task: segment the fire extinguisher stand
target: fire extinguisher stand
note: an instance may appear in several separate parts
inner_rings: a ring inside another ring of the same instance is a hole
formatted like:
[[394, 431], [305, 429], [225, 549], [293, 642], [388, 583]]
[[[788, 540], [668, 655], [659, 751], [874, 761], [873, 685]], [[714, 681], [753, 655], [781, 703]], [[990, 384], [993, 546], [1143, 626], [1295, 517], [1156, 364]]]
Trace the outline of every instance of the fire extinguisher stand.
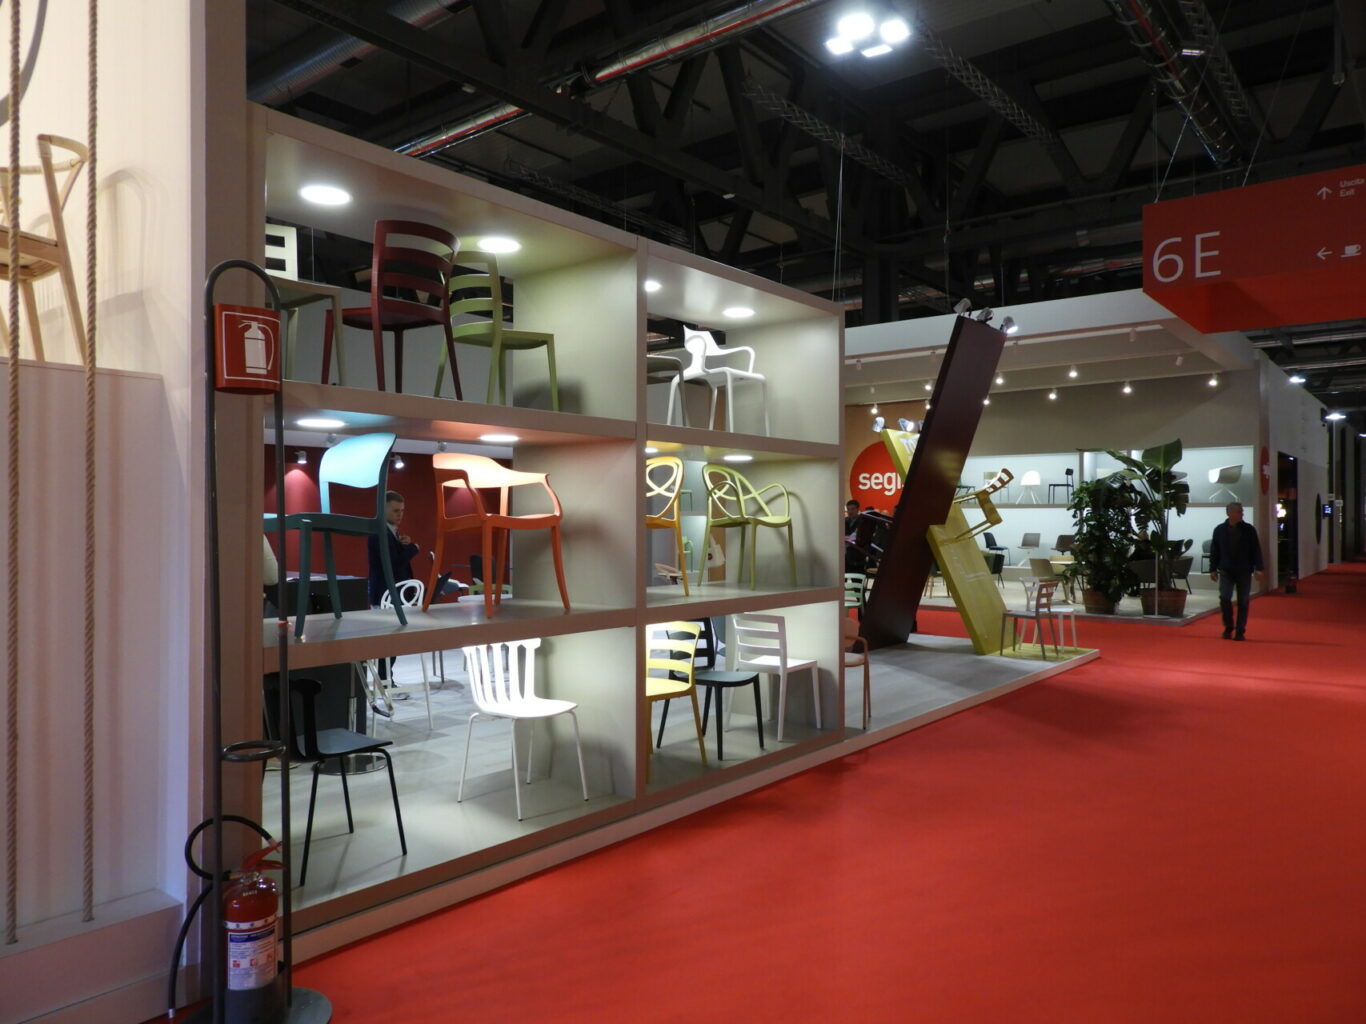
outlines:
[[[274, 310], [280, 310], [279, 290], [263, 269], [248, 260], [229, 260], [216, 265], [209, 274], [205, 283], [206, 363], [205, 383], [206, 539], [208, 558], [208, 658], [206, 712], [209, 741], [210, 814], [209, 867], [216, 888], [207, 901], [209, 940], [206, 956], [211, 1002], [190, 1019], [218, 1024], [328, 1024], [333, 1012], [328, 998], [313, 990], [292, 987], [292, 936], [289, 760], [287, 739], [292, 730], [288, 667], [289, 620], [286, 616], [284, 470], [283, 397], [280, 385], [282, 354], [277, 355], [273, 401], [277, 511], [276, 526], [281, 555], [276, 594], [279, 695], [277, 719], [278, 738], [223, 743], [218, 492], [216, 450], [217, 328], [213, 295], [218, 278], [228, 270], [241, 269], [257, 275], [267, 287]], [[273, 982], [255, 989], [228, 990], [222, 896], [225, 880], [223, 841], [223, 764], [262, 763], [273, 758], [279, 760], [282, 876], [280, 887], [280, 969]]]

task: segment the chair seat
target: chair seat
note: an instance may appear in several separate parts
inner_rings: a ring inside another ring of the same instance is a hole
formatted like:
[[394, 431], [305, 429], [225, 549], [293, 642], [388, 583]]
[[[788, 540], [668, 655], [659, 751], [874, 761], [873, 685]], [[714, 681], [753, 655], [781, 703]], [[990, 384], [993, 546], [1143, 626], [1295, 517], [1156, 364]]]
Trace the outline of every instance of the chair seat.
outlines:
[[781, 659], [773, 655], [762, 655], [746, 658], [746, 662], [760, 671], [776, 671], [785, 667], [788, 672], [800, 671], [814, 666], [818, 663], [813, 659]]
[[[382, 310], [380, 320], [382, 327], [387, 330], [397, 329], [402, 330], [439, 324], [441, 320], [441, 309], [432, 306], [430, 314], [408, 313], [390, 309]], [[372, 310], [369, 306], [344, 308], [342, 312], [343, 323], [347, 326], [368, 330], [373, 328]], [[421, 303], [411, 303], [416, 307], [420, 307]]]
[[750, 516], [750, 521], [759, 525], [774, 527], [787, 527], [791, 522], [791, 516], [770, 515], [766, 516], [762, 515]]
[[660, 699], [686, 695], [693, 689], [692, 685], [685, 681], [674, 680], [664, 677], [646, 677], [646, 695], [648, 699]]
[[[20, 234], [21, 251], [19, 255], [20, 279], [39, 279], [56, 271], [62, 264], [62, 250], [54, 239], [22, 230]], [[0, 227], [0, 280], [9, 280], [8, 250], [10, 235], [8, 228]]]
[[846, 651], [843, 654], [843, 668], [858, 667], [867, 663], [867, 658], [865, 654]]
[[579, 706], [574, 702], [550, 698], [529, 697], [519, 700], [508, 700], [496, 708], [479, 707], [478, 713], [482, 716], [517, 719], [551, 717], [575, 710]]
[[376, 750], [392, 745], [392, 741], [379, 739], [349, 730], [338, 728], [317, 730], [317, 745], [319, 752], [328, 757], [335, 757]]
[[697, 685], [732, 687], [750, 685], [757, 679], [757, 673], [751, 672], [715, 670], [697, 670], [694, 676]]
[[[505, 327], [501, 332], [503, 348], [513, 350], [527, 350], [541, 347], [553, 343], [553, 334], [545, 332], [538, 332], [509, 329]], [[492, 349], [494, 341], [492, 331], [486, 334], [474, 333], [461, 333], [461, 324], [453, 329], [457, 342], [472, 344]]]

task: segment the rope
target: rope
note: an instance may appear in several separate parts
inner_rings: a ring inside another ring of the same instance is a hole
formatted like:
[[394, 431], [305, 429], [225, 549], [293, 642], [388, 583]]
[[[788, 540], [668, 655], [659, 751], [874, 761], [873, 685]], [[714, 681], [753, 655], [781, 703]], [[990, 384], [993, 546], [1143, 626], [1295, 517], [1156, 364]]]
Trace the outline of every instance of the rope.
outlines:
[[[85, 509], [85, 565], [93, 568], [96, 564], [97, 459], [96, 450], [97, 202], [97, 171], [98, 0], [88, 0], [88, 80], [86, 257], [86, 342], [84, 351], [86, 424], [85, 437], [85, 478], [89, 488]], [[93, 591], [87, 588], [84, 627], [84, 707], [83, 730], [84, 752], [83, 857], [83, 921], [94, 921], [95, 709], [95, 665], [96, 609]]]
[[[19, 208], [20, 154], [19, 115], [21, 80], [20, 35], [20, 0], [10, 0], [9, 163], [7, 206], [9, 232], [8, 347], [8, 516], [7, 561], [9, 593], [21, 593], [19, 584], [20, 470], [19, 432], [20, 412], [19, 372]], [[5, 943], [18, 943], [17, 908], [20, 690], [19, 685], [19, 600], [10, 600], [7, 619], [7, 699]]]

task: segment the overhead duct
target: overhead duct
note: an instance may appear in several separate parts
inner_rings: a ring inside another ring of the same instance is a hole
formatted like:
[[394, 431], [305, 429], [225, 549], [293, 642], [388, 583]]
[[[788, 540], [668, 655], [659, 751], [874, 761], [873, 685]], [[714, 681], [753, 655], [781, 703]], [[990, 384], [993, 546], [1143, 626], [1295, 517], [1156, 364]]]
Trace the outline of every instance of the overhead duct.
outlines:
[[1263, 120], [1254, 100], [1245, 90], [1219, 37], [1217, 28], [1203, 0], [1178, 0], [1178, 5], [1191, 30], [1193, 41], [1205, 51], [1206, 78], [1214, 83], [1222, 96], [1225, 108], [1233, 120], [1246, 128], [1255, 137], [1263, 132]]
[[[286, 102], [335, 72], [348, 60], [360, 59], [377, 50], [374, 45], [341, 33], [325, 31], [327, 41], [302, 57], [292, 52], [282, 66], [249, 76], [252, 80], [247, 94], [251, 101], [271, 106]], [[451, 16], [450, 0], [401, 0], [388, 10], [389, 15], [421, 28], [436, 24]]]
[[[687, 29], [677, 32], [631, 51], [595, 70], [586, 70], [581, 78], [591, 85], [600, 85], [636, 71], [698, 54], [781, 17], [821, 3], [825, 0], [756, 0]], [[396, 152], [414, 156], [429, 155], [472, 138], [490, 129], [504, 125], [526, 113], [523, 109], [510, 104], [497, 104], [421, 137], [394, 147]]]
[[1181, 56], [1181, 46], [1174, 41], [1148, 0], [1106, 0], [1116, 18], [1125, 29], [1155, 78], [1183, 113], [1207, 153], [1216, 164], [1225, 164], [1234, 156], [1235, 141], [1214, 107], [1202, 92], [1197, 68]]

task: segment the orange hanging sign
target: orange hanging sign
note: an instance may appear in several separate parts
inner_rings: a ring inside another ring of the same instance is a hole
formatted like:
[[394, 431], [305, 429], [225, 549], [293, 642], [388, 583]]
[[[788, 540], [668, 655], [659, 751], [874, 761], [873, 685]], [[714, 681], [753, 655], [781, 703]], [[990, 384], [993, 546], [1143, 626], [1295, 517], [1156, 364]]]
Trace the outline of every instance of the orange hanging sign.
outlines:
[[225, 304], [214, 304], [215, 341], [214, 352], [217, 390], [245, 394], [273, 393], [280, 388], [281, 366], [280, 321], [278, 312], [262, 308]]

